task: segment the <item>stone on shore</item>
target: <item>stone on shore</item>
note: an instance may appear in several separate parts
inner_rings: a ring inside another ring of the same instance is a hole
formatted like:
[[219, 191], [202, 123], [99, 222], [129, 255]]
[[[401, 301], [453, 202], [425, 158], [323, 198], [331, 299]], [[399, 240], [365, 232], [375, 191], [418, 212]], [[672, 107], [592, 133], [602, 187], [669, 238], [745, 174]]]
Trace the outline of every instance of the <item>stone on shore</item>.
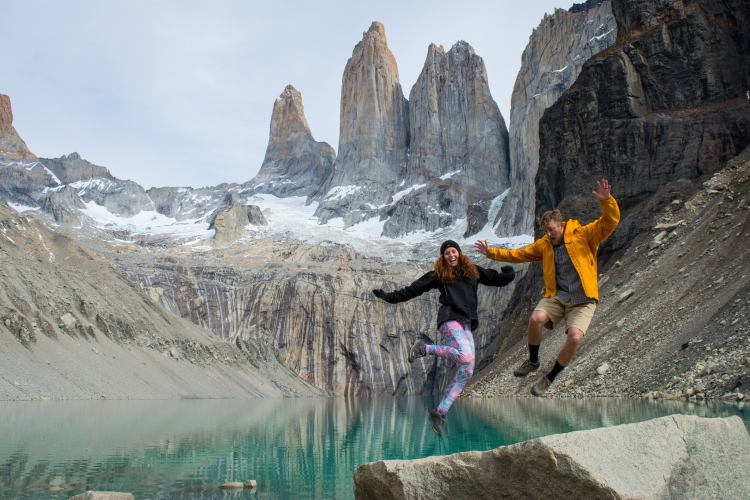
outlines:
[[354, 474], [354, 493], [357, 500], [415, 499], [421, 498], [461, 500], [465, 499], [528, 498], [563, 499], [626, 498], [750, 498], [750, 437], [741, 419], [737, 416], [711, 419], [693, 416], [672, 415], [644, 422], [549, 436], [483, 452], [469, 452], [410, 461], [380, 461], [361, 465]]
[[133, 495], [129, 493], [109, 492], [88, 491], [86, 492], [69, 498], [69, 500], [134, 500]]

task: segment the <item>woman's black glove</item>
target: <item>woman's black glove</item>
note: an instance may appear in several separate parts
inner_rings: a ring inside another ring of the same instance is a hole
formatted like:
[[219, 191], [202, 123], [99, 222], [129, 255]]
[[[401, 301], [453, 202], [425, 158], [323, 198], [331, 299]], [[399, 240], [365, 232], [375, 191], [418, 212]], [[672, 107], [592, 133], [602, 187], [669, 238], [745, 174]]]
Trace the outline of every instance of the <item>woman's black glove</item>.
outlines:
[[374, 295], [382, 300], [387, 301], [387, 293], [385, 292], [381, 289], [375, 289], [372, 291]]
[[515, 271], [513, 266], [507, 265], [505, 265], [501, 267], [501, 271], [504, 276], [510, 278], [510, 279], [514, 279], [515, 275]]

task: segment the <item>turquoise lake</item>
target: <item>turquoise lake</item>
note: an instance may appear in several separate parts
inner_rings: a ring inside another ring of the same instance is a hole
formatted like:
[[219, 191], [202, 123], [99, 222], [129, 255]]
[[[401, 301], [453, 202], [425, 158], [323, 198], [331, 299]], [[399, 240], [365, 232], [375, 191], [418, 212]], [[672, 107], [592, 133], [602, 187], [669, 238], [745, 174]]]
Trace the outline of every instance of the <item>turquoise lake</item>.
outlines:
[[[677, 412], [712, 417], [738, 415], [750, 426], [750, 408], [716, 403], [701, 404], [619, 399], [470, 399], [457, 401], [448, 415], [444, 438], [438, 438], [428, 425], [425, 413], [437, 403], [433, 397], [383, 397], [369, 398], [62, 402], [0, 402], [0, 497], [4, 499], [64, 499], [87, 490], [131, 492], [137, 499], [353, 499], [353, 472], [360, 463], [382, 459], [411, 459], [470, 450], [485, 450], [551, 434], [641, 421]], [[217, 489], [221, 483], [257, 479], [258, 489], [235, 492]]]

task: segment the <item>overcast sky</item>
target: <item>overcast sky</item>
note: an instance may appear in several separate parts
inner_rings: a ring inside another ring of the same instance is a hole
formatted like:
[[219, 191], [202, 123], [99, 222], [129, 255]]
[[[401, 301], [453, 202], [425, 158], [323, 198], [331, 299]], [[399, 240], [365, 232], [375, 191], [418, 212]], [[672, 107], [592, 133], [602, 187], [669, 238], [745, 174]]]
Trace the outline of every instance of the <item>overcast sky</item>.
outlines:
[[508, 123], [512, 89], [529, 36], [546, 13], [573, 5], [559, 0], [425, 1], [210, 1], [14, 1], [0, 0], [0, 61], [0, 93], [10, 95], [16, 129], [32, 151], [40, 157], [57, 157], [75, 151], [91, 162], [108, 167], [116, 177], [133, 180], [145, 186], [205, 186], [250, 180], [257, 172], [264, 158], [273, 103], [288, 83], [301, 92], [307, 118], [315, 138], [338, 148], [341, 79], [347, 59], [373, 20], [384, 24], [389, 47], [398, 63], [401, 82], [406, 98], [422, 67], [431, 41], [448, 49], [458, 40], [466, 40], [485, 61], [492, 95]]

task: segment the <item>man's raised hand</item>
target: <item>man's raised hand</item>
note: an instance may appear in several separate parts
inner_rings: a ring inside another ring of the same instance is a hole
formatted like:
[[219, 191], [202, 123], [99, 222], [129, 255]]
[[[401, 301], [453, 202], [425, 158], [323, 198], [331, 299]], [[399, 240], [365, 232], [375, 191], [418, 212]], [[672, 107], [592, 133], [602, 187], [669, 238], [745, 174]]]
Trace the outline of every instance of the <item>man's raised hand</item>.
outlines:
[[486, 256], [488, 252], [489, 248], [489, 244], [488, 246], [487, 240], [478, 240], [478, 241], [474, 243], [474, 247], [477, 252], [482, 254]]
[[604, 201], [610, 198], [611, 192], [611, 186], [607, 180], [603, 179], [602, 181], [597, 181], [597, 190], [592, 192], [593, 195], [597, 197], [597, 200]]

